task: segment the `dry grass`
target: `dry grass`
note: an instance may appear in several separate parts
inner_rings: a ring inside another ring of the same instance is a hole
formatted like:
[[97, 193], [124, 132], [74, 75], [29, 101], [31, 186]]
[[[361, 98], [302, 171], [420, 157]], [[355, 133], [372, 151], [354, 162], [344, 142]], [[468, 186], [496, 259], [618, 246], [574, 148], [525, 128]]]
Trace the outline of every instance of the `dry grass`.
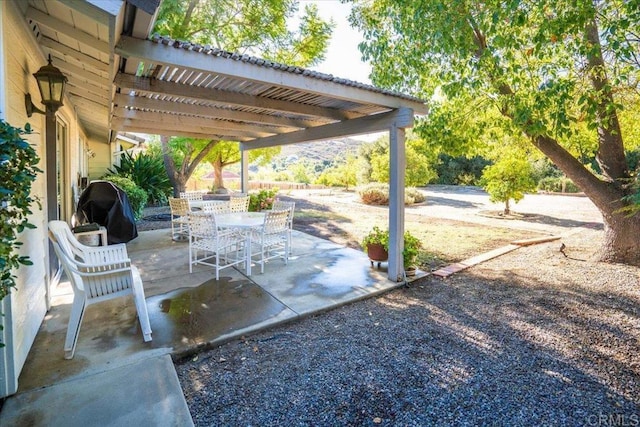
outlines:
[[[423, 268], [434, 268], [446, 263], [455, 262], [502, 246], [516, 240], [541, 236], [533, 232], [480, 225], [466, 222], [428, 217], [408, 213], [405, 217], [405, 228], [422, 241], [423, 249], [420, 259]], [[356, 203], [347, 203], [328, 197], [319, 203], [300, 197], [291, 197], [296, 203], [296, 214], [293, 227], [298, 230], [354, 248], [361, 248], [360, 242], [375, 224], [386, 229], [388, 222], [388, 208], [372, 206]]]

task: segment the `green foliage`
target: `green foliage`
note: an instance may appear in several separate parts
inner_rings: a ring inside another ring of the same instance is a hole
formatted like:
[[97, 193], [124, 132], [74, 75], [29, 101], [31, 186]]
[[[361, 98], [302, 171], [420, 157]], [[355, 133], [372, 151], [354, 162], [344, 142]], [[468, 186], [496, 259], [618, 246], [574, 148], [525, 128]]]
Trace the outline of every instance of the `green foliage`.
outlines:
[[316, 64], [324, 58], [334, 24], [322, 20], [315, 5], [307, 5], [296, 30], [289, 29], [287, 19], [292, 17], [298, 9], [298, 2], [293, 0], [164, 0], [161, 5], [156, 23], [153, 31], [180, 40], [186, 40], [212, 46], [234, 52], [247, 53], [291, 65], [304, 67]]
[[[358, 188], [357, 192], [363, 203], [370, 205], [389, 205], [389, 188], [388, 184], [378, 183], [370, 183]], [[405, 188], [405, 197], [404, 204], [407, 205], [424, 202], [426, 200], [426, 196], [416, 188], [410, 187]]]
[[581, 190], [569, 179], [565, 177], [547, 177], [542, 179], [538, 183], [538, 189], [544, 191], [550, 192], [567, 193], [577, 193]]
[[[453, 156], [483, 154], [505, 142], [512, 146], [525, 144], [520, 135], [524, 135], [569, 175], [588, 178], [589, 171], [578, 167], [565, 153], [569, 153], [583, 164], [589, 163], [597, 154], [606, 172], [615, 171], [606, 180], [627, 179], [625, 171], [618, 166], [623, 134], [630, 148], [640, 140], [638, 83], [640, 76], [638, 61], [640, 50], [636, 35], [640, 30], [640, 9], [637, 1], [560, 2], [548, 0], [477, 3], [469, 0], [398, 1], [394, 0], [354, 0], [354, 8], [350, 20], [363, 31], [366, 41], [360, 45], [364, 58], [373, 64], [372, 80], [376, 85], [406, 92], [431, 100], [429, 116], [417, 121], [415, 131], [431, 144], [443, 147], [443, 151]], [[508, 138], [494, 138], [493, 129], [501, 129]], [[616, 113], [620, 116], [621, 132], [615, 127]]]
[[32, 212], [31, 207], [34, 202], [39, 205], [39, 201], [31, 195], [31, 187], [38, 174], [42, 172], [37, 166], [40, 159], [32, 146], [21, 136], [31, 132], [29, 124], [25, 124], [25, 130], [13, 127], [4, 121], [0, 119], [0, 301], [16, 286], [16, 276], [11, 273], [22, 265], [33, 265], [28, 256], [23, 256], [17, 253], [22, 243], [18, 239], [18, 234], [27, 228], [32, 229], [36, 227], [29, 222], [29, 216]]
[[362, 248], [366, 251], [368, 246], [377, 244], [382, 245], [384, 249], [388, 251], [389, 234], [389, 230], [383, 230], [377, 226], [374, 226], [370, 232], [366, 235], [364, 237], [361, 244]]
[[309, 172], [309, 165], [302, 161], [300, 161], [288, 167], [290, 172], [291, 172], [294, 183], [295, 182], [307, 184], [310, 184], [314, 178]]
[[109, 175], [102, 178], [105, 180], [113, 183], [114, 184], [126, 193], [132, 208], [136, 220], [141, 218], [148, 199], [147, 193], [134, 182], [130, 179], [122, 176], [114, 175]]
[[250, 198], [249, 207], [249, 211], [254, 212], [271, 209], [272, 206], [279, 189], [274, 187], [269, 189], [261, 189], [257, 192], [249, 193]]
[[505, 202], [505, 207], [504, 214], [510, 214], [509, 202], [512, 198], [516, 203], [524, 197], [524, 192], [535, 191], [536, 185], [531, 176], [531, 166], [526, 160], [508, 156], [502, 158], [492, 165], [485, 168], [482, 178], [482, 185], [488, 193], [492, 202]]
[[416, 261], [422, 247], [421, 241], [416, 237], [412, 235], [409, 231], [405, 231], [404, 236], [403, 262], [403, 264], [405, 269], [415, 267]]
[[540, 181], [546, 178], [559, 178], [563, 176], [563, 173], [552, 163], [546, 158], [542, 158], [530, 162], [532, 170], [532, 179], [540, 184]]
[[149, 203], [158, 205], [165, 204], [172, 193], [172, 187], [166, 172], [161, 152], [158, 150], [150, 150], [146, 152], [142, 152], [134, 156], [127, 152], [122, 154], [120, 160], [120, 166], [115, 166], [107, 170], [111, 176], [120, 176], [128, 178], [147, 193]]
[[[416, 261], [422, 247], [421, 241], [416, 237], [412, 235], [409, 231], [405, 231], [404, 236], [403, 262], [405, 269], [407, 269], [415, 266]], [[361, 245], [366, 252], [368, 246], [377, 244], [382, 245], [385, 250], [389, 251], [389, 233], [388, 229], [384, 230], [377, 226], [374, 226], [370, 232], [364, 236]]]
[[344, 159], [340, 159], [335, 161], [332, 167], [325, 169], [319, 176], [316, 181], [316, 183], [329, 186], [344, 187], [348, 190], [349, 186], [355, 186], [357, 183], [356, 174], [357, 176], [357, 159], [353, 154], [348, 154]]
[[[409, 133], [406, 140], [405, 151], [406, 162], [405, 175], [405, 184], [409, 186], [420, 186], [428, 184], [430, 181], [436, 178], [436, 173], [432, 166], [433, 161], [423, 152], [425, 144], [423, 140], [414, 137], [413, 134]], [[361, 152], [369, 164], [361, 166], [360, 181], [364, 183], [373, 181], [378, 182], [389, 182], [389, 168], [390, 164], [389, 157], [389, 142], [387, 137], [383, 137], [374, 144], [367, 148], [361, 150]]]
[[443, 153], [438, 156], [439, 163], [436, 167], [436, 173], [438, 177], [436, 181], [438, 184], [455, 185], [479, 185], [483, 169], [492, 162], [480, 156], [475, 156], [468, 158], [465, 156], [453, 156]]

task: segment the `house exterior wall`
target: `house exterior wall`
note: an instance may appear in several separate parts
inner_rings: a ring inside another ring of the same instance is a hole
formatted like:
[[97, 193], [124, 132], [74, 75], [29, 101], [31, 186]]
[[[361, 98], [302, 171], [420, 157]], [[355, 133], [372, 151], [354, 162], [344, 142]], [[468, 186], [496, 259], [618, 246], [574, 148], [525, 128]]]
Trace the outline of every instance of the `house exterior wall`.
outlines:
[[103, 141], [89, 140], [89, 147], [95, 155], [89, 161], [89, 166], [88, 173], [89, 181], [99, 179], [106, 174], [108, 169], [113, 165], [113, 156], [112, 154], [115, 148], [115, 143], [108, 144]]
[[[48, 254], [46, 176], [43, 172], [32, 185], [32, 194], [42, 202], [42, 210], [35, 206], [29, 220], [37, 229], [23, 231], [18, 238], [23, 244], [20, 250], [21, 255], [28, 255], [34, 265], [19, 268], [15, 273], [17, 277], [16, 289], [2, 301], [3, 315], [0, 319], [4, 327], [2, 338], [6, 346], [0, 350], [0, 398], [17, 392], [18, 377], [47, 310], [49, 289], [48, 276]], [[0, 39], [2, 45], [0, 49], [0, 86], [2, 93], [0, 97], [0, 117], [13, 126], [23, 128], [28, 121], [34, 133], [24, 136], [34, 147], [40, 157], [39, 169], [45, 171], [45, 117], [39, 113], [27, 118], [25, 107], [25, 94], [31, 93], [33, 103], [43, 109], [35, 78], [31, 75], [47, 62], [22, 14], [19, 1], [0, 1]], [[84, 139], [69, 101], [65, 101], [65, 105], [57, 113], [58, 118], [67, 128], [64, 175], [67, 187], [65, 206], [66, 212], [72, 212], [73, 198], [73, 186], [77, 186], [77, 176], [82, 166], [81, 156], [86, 154], [79, 145]]]

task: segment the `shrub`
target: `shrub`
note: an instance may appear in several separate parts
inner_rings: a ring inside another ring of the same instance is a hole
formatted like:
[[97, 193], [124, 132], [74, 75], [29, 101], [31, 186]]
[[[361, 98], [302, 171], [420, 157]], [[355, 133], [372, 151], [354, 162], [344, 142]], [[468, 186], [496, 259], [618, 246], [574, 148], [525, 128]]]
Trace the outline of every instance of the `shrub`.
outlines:
[[121, 155], [120, 162], [120, 166], [113, 166], [113, 169], [108, 169], [110, 176], [120, 176], [128, 178], [147, 193], [149, 202], [157, 205], [166, 204], [169, 196], [172, 194], [173, 189], [166, 172], [163, 159], [161, 153], [154, 154], [153, 152], [147, 153], [140, 153], [134, 158], [130, 153], [126, 152]]
[[542, 191], [564, 193], [577, 193], [581, 191], [571, 180], [565, 177], [548, 177], [540, 180], [538, 184], [538, 189]]
[[267, 189], [262, 189], [255, 193], [250, 193], [249, 211], [255, 212], [271, 208], [275, 199], [275, 197], [279, 190], [277, 187]]
[[[389, 187], [387, 184], [377, 183], [371, 183], [358, 188], [358, 193], [363, 203], [370, 205], [389, 205]], [[404, 201], [405, 205], [410, 205], [416, 203], [420, 203], [426, 201], [426, 196], [420, 191], [414, 187], [409, 187], [405, 189], [405, 199]]]
[[405, 189], [405, 205], [407, 205], [424, 202], [426, 200], [426, 196], [421, 191], [414, 187], [409, 187]]
[[363, 203], [370, 205], [388, 205], [389, 201], [389, 189], [388, 185], [379, 183], [370, 183], [358, 189], [358, 193]]
[[121, 176], [113, 175], [109, 175], [103, 178], [103, 179], [114, 184], [126, 193], [132, 208], [136, 220], [141, 218], [142, 214], [147, 202], [148, 197], [146, 192], [138, 186], [130, 179]]

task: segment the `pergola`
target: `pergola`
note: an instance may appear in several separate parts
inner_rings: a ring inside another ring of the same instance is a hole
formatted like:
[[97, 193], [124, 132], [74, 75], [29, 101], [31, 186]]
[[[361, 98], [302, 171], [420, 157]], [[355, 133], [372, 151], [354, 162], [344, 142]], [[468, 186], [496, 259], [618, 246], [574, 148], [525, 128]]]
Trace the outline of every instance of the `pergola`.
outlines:
[[297, 67], [293, 67], [205, 46], [149, 35], [157, 5], [156, 1], [132, 0], [106, 0], [99, 2], [63, 0], [54, 7], [45, 2], [45, 10], [39, 9], [44, 3], [30, 1], [25, 14], [30, 24], [37, 23], [45, 53], [51, 53], [57, 66], [68, 75], [71, 102], [78, 107], [78, 117], [88, 133], [110, 142], [118, 132], [130, 132], [238, 141], [242, 152], [242, 189], [248, 189], [248, 150], [385, 131], [390, 135], [390, 237], [389, 279], [397, 281], [403, 277], [402, 252], [404, 228], [404, 183], [405, 161], [404, 130], [413, 125], [414, 115], [428, 114], [425, 102], [414, 97]]

